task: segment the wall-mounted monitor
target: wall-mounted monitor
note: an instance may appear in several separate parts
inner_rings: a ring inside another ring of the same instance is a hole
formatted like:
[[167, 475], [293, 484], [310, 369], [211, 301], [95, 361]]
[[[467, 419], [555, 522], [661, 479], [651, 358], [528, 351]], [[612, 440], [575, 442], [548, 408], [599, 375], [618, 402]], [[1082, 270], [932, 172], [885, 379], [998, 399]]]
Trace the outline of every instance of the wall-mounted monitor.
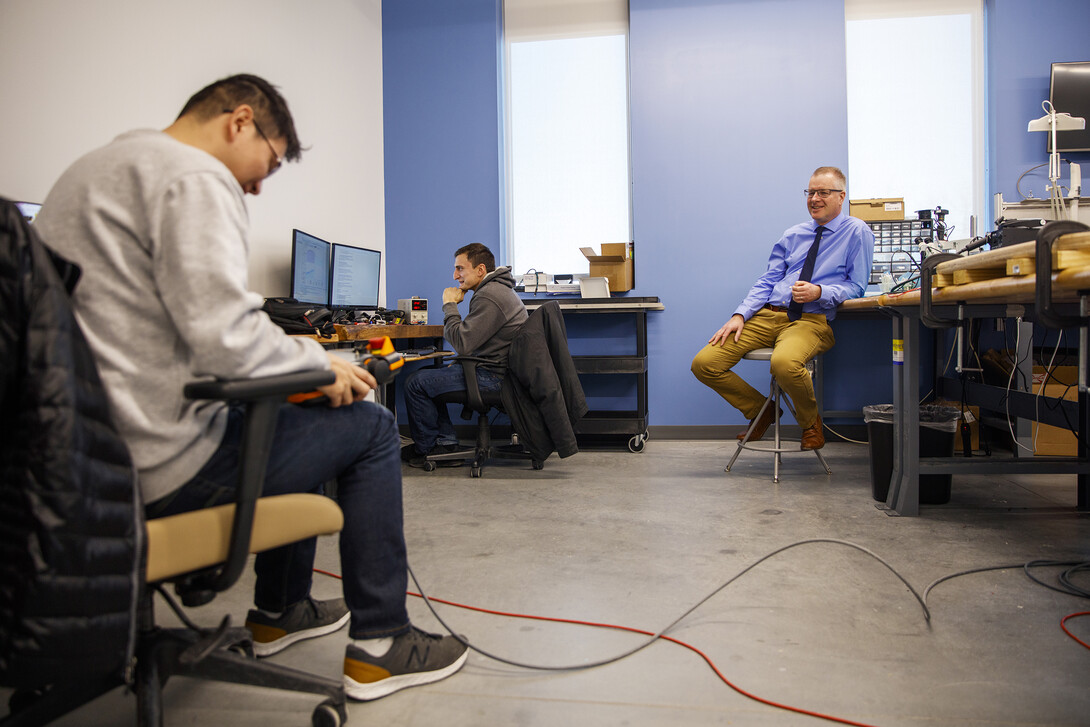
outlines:
[[377, 308], [379, 303], [379, 292], [381, 269], [381, 255], [379, 251], [333, 243], [332, 248], [330, 286], [330, 301], [333, 308], [351, 308], [356, 309]]
[[[1059, 152], [1090, 151], [1090, 61], [1085, 62], [1052, 62], [1051, 69], [1050, 100], [1056, 112], [1069, 114], [1073, 117], [1080, 117], [1088, 121], [1084, 130], [1057, 131], [1057, 146]], [[1051, 134], [1046, 134], [1048, 153], [1052, 152]]]
[[295, 228], [293, 235], [291, 266], [291, 297], [301, 302], [312, 303], [328, 307], [330, 303], [330, 267], [331, 243], [299, 230]]

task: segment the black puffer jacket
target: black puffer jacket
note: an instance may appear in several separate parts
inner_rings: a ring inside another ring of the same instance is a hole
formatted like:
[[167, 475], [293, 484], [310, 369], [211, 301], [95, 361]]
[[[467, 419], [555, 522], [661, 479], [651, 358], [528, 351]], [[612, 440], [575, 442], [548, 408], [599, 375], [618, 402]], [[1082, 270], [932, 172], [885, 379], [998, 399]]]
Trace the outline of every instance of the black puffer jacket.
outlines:
[[143, 546], [143, 525], [133, 469], [127, 450], [111, 424], [106, 400], [91, 353], [70, 308], [68, 294], [78, 278], [79, 269], [49, 252], [10, 202], [0, 199], [0, 520], [0, 685], [19, 687], [41, 686], [63, 678], [67, 683], [118, 672], [130, 662]]

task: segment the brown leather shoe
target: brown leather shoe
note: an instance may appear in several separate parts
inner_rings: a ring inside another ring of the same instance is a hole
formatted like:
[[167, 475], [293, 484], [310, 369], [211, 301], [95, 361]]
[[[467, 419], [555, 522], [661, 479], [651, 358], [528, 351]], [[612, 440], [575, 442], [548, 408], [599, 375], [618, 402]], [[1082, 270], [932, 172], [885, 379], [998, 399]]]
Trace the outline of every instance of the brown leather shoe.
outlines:
[[800, 450], [816, 450], [822, 448], [825, 443], [825, 438], [823, 432], [823, 426], [821, 418], [819, 414], [814, 424], [802, 431]]
[[[760, 440], [768, 428], [773, 422], [773, 408], [770, 404], [764, 411], [763, 415], [759, 415], [759, 419], [751, 420], [750, 424], [756, 423], [753, 433], [750, 437], [749, 441], [756, 441]], [[736, 438], [740, 441], [744, 439], [748, 429], [736, 435]]]

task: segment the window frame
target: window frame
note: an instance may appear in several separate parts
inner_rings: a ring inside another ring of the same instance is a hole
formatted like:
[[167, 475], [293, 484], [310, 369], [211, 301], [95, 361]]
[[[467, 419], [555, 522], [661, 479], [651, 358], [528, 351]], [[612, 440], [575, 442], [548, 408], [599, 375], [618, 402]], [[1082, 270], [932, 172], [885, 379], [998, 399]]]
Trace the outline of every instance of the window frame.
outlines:
[[[503, 0], [501, 7], [501, 29], [502, 39], [500, 112], [503, 136], [500, 185], [502, 218], [499, 224], [503, 250], [501, 260], [512, 267], [516, 259], [516, 242], [514, 238], [513, 150], [511, 71], [511, 43], [534, 39], [543, 40], [618, 35], [622, 4], [625, 65], [625, 122], [627, 165], [627, 242], [632, 243], [634, 236], [630, 35], [630, 9], [628, 0], [583, 0], [580, 5], [581, 17], [573, 17], [576, 13], [567, 14], [574, 7], [563, 0]], [[540, 22], [538, 29], [525, 33], [518, 30], [514, 33], [509, 32], [508, 21], [512, 11], [511, 4], [520, 5], [516, 12], [538, 13]], [[525, 271], [512, 269], [512, 273], [518, 281]], [[581, 271], [539, 271], [557, 273], [577, 273]], [[604, 240], [601, 242], [620, 242], [620, 240]]]

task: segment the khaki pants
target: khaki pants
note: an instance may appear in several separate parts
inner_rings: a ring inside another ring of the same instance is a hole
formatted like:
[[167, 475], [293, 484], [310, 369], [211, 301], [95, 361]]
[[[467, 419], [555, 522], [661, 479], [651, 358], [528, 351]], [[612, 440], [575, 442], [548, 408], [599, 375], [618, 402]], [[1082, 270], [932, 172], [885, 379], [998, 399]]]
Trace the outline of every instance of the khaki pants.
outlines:
[[747, 383], [731, 370], [746, 352], [772, 346], [771, 371], [782, 390], [794, 403], [798, 424], [806, 429], [817, 421], [818, 411], [811, 378], [805, 368], [806, 361], [831, 349], [836, 341], [824, 314], [805, 314], [796, 322], [789, 321], [786, 312], [776, 312], [762, 308], [747, 321], [737, 344], [731, 335], [723, 345], [706, 345], [693, 359], [691, 371], [702, 382], [714, 390], [749, 420], [756, 418], [766, 397]]

